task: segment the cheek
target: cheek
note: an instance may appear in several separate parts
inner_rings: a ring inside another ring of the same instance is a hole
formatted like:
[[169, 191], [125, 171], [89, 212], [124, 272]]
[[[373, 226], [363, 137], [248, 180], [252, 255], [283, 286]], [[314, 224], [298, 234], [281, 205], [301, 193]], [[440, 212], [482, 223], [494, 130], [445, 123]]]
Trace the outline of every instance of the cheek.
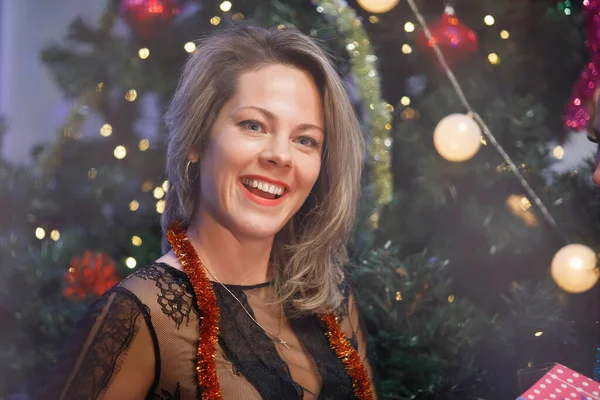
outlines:
[[312, 161], [304, 163], [304, 168], [301, 168], [302, 180], [306, 185], [308, 190], [312, 189], [313, 186], [316, 182], [319, 176], [321, 168], [321, 162], [320, 158]]

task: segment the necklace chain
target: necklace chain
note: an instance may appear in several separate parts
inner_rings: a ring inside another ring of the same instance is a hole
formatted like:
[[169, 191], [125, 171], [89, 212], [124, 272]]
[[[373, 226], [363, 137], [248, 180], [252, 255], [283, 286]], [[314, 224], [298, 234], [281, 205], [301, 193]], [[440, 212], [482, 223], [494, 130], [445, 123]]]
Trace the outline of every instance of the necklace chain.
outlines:
[[201, 262], [205, 269], [211, 276], [214, 279], [239, 303], [242, 308], [253, 322], [272, 337], [278, 339], [280, 344], [284, 346], [289, 350], [290, 348], [285, 340], [281, 336], [283, 316], [283, 305], [281, 305], [279, 334], [275, 334], [263, 327], [251, 314], [244, 306], [242, 302], [234, 295], [232, 291], [223, 284], [205, 265]]

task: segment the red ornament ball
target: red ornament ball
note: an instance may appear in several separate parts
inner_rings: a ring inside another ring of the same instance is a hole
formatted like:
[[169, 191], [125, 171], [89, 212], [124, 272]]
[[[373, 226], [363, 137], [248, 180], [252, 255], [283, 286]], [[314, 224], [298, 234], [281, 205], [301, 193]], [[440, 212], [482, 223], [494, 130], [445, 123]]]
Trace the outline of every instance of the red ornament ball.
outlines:
[[454, 11], [451, 7], [447, 7], [441, 18], [428, 25], [432, 38], [433, 39], [429, 40], [422, 29], [416, 34], [416, 42], [421, 51], [431, 57], [438, 67], [441, 68], [434, 51], [433, 46], [436, 42], [444, 57], [448, 65], [451, 67], [477, 51], [478, 47], [478, 39], [476, 33], [463, 23], [454, 15]]
[[66, 287], [63, 292], [64, 297], [73, 300], [83, 300], [89, 296], [100, 296], [114, 285], [120, 281], [120, 279], [114, 261], [104, 253], [93, 253], [90, 251], [85, 251], [81, 257], [75, 257], [71, 260], [70, 267], [67, 271], [64, 276]]
[[181, 9], [180, 0], [122, 0], [120, 8], [123, 17], [138, 36], [143, 39], [150, 39], [155, 36], [160, 29], [168, 26], [179, 13]]

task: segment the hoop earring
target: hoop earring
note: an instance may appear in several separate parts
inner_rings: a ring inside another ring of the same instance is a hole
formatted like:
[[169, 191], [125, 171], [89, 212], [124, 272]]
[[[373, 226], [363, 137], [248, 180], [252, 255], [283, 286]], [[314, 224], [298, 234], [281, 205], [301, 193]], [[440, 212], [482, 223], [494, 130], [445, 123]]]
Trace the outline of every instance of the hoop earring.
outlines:
[[[193, 162], [190, 160], [188, 160], [186, 166], [186, 178], [189, 184], [190, 183], [194, 182], [198, 177], [199, 175], [199, 167], [197, 164], [197, 162]], [[196, 167], [196, 171], [194, 176], [192, 177], [190, 177], [190, 167], [193, 165], [197, 166]]]

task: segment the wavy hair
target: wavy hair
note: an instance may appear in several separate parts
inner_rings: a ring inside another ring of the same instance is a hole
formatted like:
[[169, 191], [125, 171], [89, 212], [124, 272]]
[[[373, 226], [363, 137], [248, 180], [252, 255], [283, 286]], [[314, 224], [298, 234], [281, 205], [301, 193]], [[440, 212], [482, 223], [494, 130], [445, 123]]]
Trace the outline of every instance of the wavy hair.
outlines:
[[317, 43], [296, 29], [267, 29], [250, 26], [240, 26], [227, 29], [199, 41], [196, 50], [186, 62], [176, 91], [165, 115], [165, 121], [169, 132], [166, 165], [169, 189], [161, 222], [164, 233], [173, 222], [187, 227], [191, 221], [198, 203], [198, 179], [192, 185], [186, 179], [188, 155], [192, 149], [197, 149], [201, 155], [206, 148], [212, 126], [225, 103], [234, 95], [238, 78], [243, 73], [274, 64], [290, 65], [310, 73], [321, 93], [323, 104], [325, 139], [320, 173], [312, 192], [302, 207], [275, 236], [270, 262], [276, 267], [273, 282], [278, 301], [290, 304], [290, 314], [294, 316], [336, 309], [343, 302], [340, 287], [343, 266], [348, 262], [346, 243], [353, 227], [359, 195], [364, 142], [358, 121], [340, 76], [326, 54]]

